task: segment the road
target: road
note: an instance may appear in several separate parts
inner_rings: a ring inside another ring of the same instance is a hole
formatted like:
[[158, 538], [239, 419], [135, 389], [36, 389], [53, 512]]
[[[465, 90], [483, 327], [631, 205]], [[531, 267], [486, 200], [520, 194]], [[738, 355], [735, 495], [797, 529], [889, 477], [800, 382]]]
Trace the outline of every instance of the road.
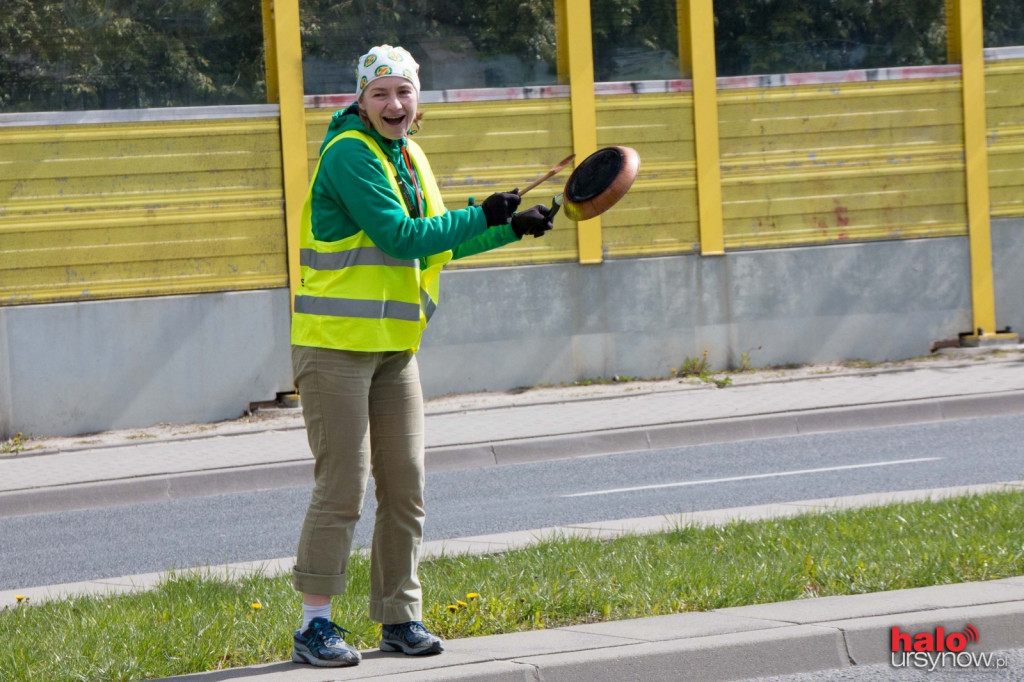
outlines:
[[[1024, 419], [1001, 417], [752, 441], [434, 473], [427, 477], [427, 541], [577, 523], [657, 515], [816, 498], [1024, 479]], [[0, 520], [0, 589], [13, 589], [200, 566], [292, 556], [310, 488], [306, 487], [4, 519]], [[368, 546], [373, 514], [372, 490], [356, 535], [357, 545]]]

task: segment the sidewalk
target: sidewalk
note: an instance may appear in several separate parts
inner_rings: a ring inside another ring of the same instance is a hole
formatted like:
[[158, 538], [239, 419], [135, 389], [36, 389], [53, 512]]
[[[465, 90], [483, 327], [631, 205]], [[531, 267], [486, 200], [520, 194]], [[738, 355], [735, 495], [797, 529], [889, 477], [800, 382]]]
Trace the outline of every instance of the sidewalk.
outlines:
[[[932, 358], [867, 368], [823, 366], [733, 374], [726, 389], [689, 379], [532, 389], [522, 392], [450, 396], [427, 401], [427, 471], [501, 465], [538, 460], [995, 415], [1024, 414], [1024, 349], [1009, 349], [952, 352]], [[968, 621], [984, 634], [972, 652], [1019, 648], [1024, 640], [1024, 577], [1005, 580], [846, 597], [835, 597], [452, 641], [443, 656], [421, 659], [368, 652], [362, 665], [353, 669], [321, 670], [285, 663], [175, 678], [207, 682], [226, 680], [293, 681], [367, 679], [377, 677], [416, 680], [511, 680], [734, 679], [889, 662], [889, 628], [896, 625], [909, 632], [960, 631]], [[309, 485], [312, 466], [299, 409], [262, 411], [256, 418], [214, 425], [142, 429], [77, 438], [29, 440], [26, 445], [37, 449], [0, 457], [0, 518], [264, 488]], [[799, 502], [685, 515], [684, 521], [718, 523], [737, 518], [763, 518], [842, 506], [857, 506], [1023, 485], [1013, 480], [1005, 484]], [[653, 532], [681, 519], [654, 518], [625, 520], [446, 541], [426, 550], [486, 552], [527, 544], [555, 531], [608, 537], [625, 532]], [[160, 577], [152, 574], [21, 591], [36, 602], [70, 593], [143, 589]], [[291, 559], [260, 563], [269, 572], [288, 570]], [[14, 596], [0, 592], [0, 603], [7, 604]], [[228, 567], [236, 572], [254, 569], [250, 566]]]

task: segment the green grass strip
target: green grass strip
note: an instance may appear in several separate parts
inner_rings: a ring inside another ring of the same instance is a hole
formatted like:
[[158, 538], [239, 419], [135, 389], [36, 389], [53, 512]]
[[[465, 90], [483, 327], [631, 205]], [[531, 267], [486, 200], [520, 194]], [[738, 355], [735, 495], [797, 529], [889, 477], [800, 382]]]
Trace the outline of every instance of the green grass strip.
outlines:
[[[736, 522], [720, 527], [681, 527], [671, 532], [603, 541], [565, 538], [496, 556], [452, 556], [425, 561], [421, 567], [427, 625], [448, 639], [822, 596], [863, 593], [1024, 575], [1024, 492], [1002, 492], [930, 502], [916, 502], [759, 522]], [[31, 606], [6, 606], [0, 616], [0, 679], [30, 681], [137, 680], [285, 660], [290, 656], [291, 633], [302, 618], [300, 604], [287, 576], [254, 576], [230, 583], [193, 572], [172, 575], [154, 591], [107, 597], [83, 597]], [[378, 627], [366, 618], [369, 584], [367, 559], [355, 555], [350, 565], [348, 595], [335, 599], [335, 620], [354, 633], [350, 638], [359, 649], [377, 646]]]

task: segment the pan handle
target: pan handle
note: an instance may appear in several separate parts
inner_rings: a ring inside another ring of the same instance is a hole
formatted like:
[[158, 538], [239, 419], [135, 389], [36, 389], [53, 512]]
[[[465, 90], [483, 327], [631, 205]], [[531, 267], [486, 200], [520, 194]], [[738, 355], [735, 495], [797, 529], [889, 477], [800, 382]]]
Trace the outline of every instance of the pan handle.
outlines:
[[559, 194], [554, 196], [552, 200], [552, 206], [549, 210], [546, 217], [553, 220], [555, 216], [559, 211], [562, 205], [563, 198], [563, 194]]
[[529, 184], [522, 190], [517, 193], [521, 196], [523, 196], [528, 192], [544, 181], [552, 177], [566, 168], [575, 158], [575, 154], [571, 154], [565, 158], [539, 178]]

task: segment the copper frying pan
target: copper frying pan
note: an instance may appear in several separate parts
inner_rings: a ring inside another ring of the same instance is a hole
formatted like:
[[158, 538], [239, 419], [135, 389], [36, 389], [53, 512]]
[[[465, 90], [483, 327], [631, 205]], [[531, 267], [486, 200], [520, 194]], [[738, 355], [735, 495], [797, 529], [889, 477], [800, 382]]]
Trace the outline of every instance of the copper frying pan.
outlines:
[[[639, 169], [639, 156], [634, 149], [622, 146], [612, 146], [600, 149], [587, 157], [572, 172], [565, 185], [563, 193], [554, 197], [550, 216], [554, 215], [560, 207], [564, 204], [566, 216], [575, 221], [587, 220], [602, 214], [613, 206], [628, 192], [635, 179]], [[521, 196], [561, 170], [571, 162], [573, 157], [567, 157], [550, 171], [520, 192]]]

